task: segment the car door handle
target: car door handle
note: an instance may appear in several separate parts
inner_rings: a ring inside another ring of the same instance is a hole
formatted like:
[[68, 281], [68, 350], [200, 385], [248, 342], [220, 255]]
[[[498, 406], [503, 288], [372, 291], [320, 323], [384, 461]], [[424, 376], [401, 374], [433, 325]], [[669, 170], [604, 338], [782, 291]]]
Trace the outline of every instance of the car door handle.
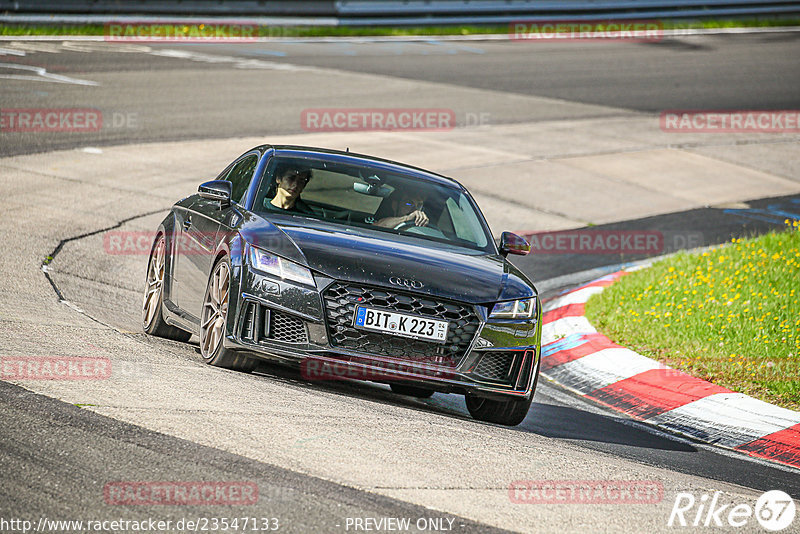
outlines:
[[184, 221], [183, 226], [184, 230], [188, 230], [191, 226], [192, 224], [191, 217], [186, 217], [188, 218]]

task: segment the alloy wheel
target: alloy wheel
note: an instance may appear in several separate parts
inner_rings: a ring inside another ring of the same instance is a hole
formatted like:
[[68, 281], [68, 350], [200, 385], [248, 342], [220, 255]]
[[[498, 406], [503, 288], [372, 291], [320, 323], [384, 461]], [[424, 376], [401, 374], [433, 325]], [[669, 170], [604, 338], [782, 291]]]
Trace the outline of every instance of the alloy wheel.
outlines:
[[146, 279], [146, 288], [143, 301], [143, 310], [142, 315], [143, 326], [145, 330], [149, 329], [159, 311], [163, 289], [165, 258], [165, 239], [161, 237], [152, 254], [149, 262]]
[[229, 289], [230, 272], [227, 262], [221, 261], [215, 268], [209, 282], [202, 309], [200, 342], [201, 352], [204, 358], [209, 359], [216, 353], [224, 335], [229, 299]]

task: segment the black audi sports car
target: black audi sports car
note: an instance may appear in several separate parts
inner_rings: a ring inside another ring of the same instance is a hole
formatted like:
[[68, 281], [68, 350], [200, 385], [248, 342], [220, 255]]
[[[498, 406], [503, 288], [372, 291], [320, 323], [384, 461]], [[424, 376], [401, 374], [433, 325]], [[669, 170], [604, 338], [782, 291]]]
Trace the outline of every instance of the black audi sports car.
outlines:
[[530, 248], [525, 239], [505, 231], [496, 245], [483, 216], [468, 191], [455, 180], [411, 166], [360, 154], [307, 147], [262, 145], [247, 152], [230, 164], [216, 179], [199, 185], [198, 193], [177, 202], [158, 228], [149, 259], [143, 309], [143, 329], [149, 334], [185, 341], [197, 334], [203, 359], [211, 365], [250, 372], [259, 358], [299, 366], [306, 379], [357, 379], [388, 383], [396, 393], [424, 397], [437, 392], [464, 394], [469, 412], [477, 419], [506, 425], [520, 424], [529, 410], [539, 374], [541, 305], [532, 282], [506, 259], [507, 254], [527, 254]]

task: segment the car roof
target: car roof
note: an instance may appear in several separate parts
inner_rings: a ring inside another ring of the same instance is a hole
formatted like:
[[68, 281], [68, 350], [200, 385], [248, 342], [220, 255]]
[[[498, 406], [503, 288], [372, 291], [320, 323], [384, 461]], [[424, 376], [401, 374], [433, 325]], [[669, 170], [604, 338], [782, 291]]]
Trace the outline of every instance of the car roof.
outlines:
[[266, 144], [255, 148], [263, 153], [273, 149], [276, 156], [311, 157], [321, 160], [354, 165], [363, 164], [368, 164], [389, 172], [413, 176], [422, 180], [467, 191], [464, 186], [452, 178], [417, 167], [395, 161], [358, 153], [315, 147], [292, 145], [274, 145]]

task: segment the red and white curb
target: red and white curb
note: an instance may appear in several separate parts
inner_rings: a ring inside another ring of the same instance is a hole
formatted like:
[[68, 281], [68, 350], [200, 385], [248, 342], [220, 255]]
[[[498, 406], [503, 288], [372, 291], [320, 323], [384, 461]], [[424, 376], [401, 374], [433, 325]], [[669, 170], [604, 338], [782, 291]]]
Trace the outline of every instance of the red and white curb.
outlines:
[[614, 343], [595, 329], [584, 316], [584, 306], [590, 296], [599, 292], [627, 273], [620, 271], [590, 282], [547, 302], [543, 309], [541, 374], [582, 395], [637, 419], [696, 439], [795, 467], [800, 468], [800, 412], [784, 409], [683, 373]]

